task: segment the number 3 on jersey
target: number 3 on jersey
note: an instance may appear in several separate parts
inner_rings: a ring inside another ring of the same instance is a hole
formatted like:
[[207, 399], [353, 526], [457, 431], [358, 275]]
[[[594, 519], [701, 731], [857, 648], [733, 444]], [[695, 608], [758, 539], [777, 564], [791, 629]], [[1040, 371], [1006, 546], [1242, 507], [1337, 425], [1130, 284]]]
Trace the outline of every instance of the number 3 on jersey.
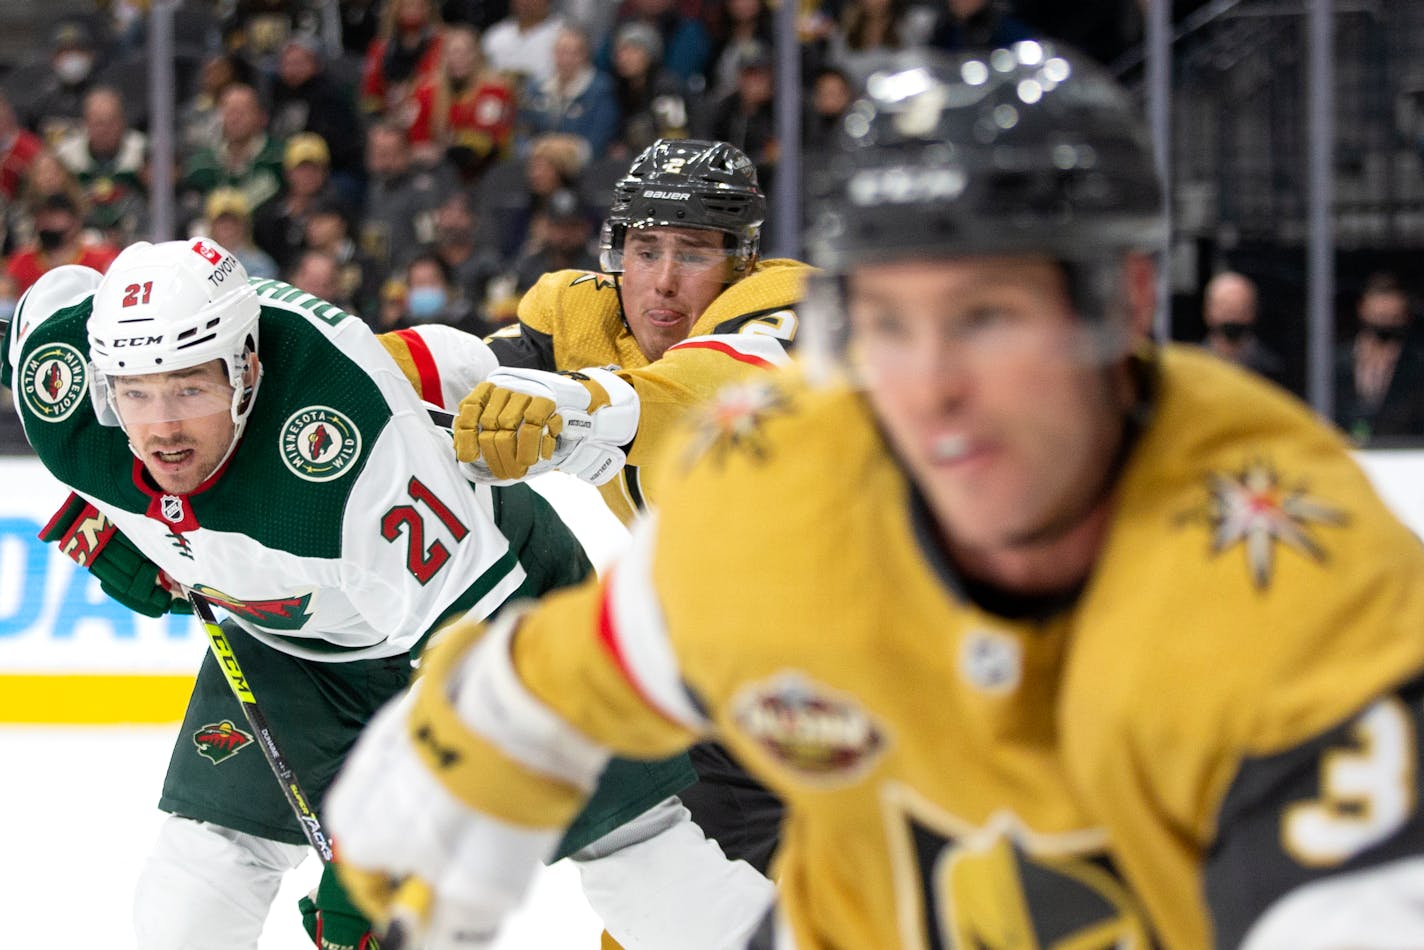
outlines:
[[452, 534], [455, 541], [459, 543], [468, 533], [468, 528], [421, 482], [413, 476], [407, 486], [407, 492], [415, 504], [396, 505], [384, 513], [381, 519], [381, 534], [387, 541], [396, 542], [404, 527], [407, 541], [407, 569], [423, 585], [427, 584], [449, 560], [450, 551], [439, 539], [435, 540], [427, 547], [425, 543], [425, 519], [416, 504], [421, 504], [432, 512], [437, 520]]
[[1416, 804], [1414, 798], [1416, 786], [1415, 763], [1420, 749], [1407, 705], [1394, 698], [1379, 701], [1360, 716], [1350, 733], [1354, 746], [1327, 750], [1320, 763], [1320, 797], [1287, 807], [1282, 820], [1282, 838], [1287, 851], [1302, 865], [1322, 868], [1338, 864], [1392, 836], [1406, 824]]

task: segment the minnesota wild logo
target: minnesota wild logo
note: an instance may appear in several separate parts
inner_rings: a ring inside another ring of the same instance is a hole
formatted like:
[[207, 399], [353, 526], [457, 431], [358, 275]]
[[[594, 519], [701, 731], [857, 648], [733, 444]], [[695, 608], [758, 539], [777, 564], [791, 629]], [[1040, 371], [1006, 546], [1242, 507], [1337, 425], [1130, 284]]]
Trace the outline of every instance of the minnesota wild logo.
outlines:
[[26, 406], [34, 418], [48, 422], [59, 422], [69, 417], [87, 393], [87, 363], [78, 350], [68, 344], [58, 343], [42, 347], [25, 361], [18, 375], [18, 388]]
[[232, 614], [263, 628], [281, 630], [299, 630], [310, 618], [310, 602], [312, 594], [308, 593], [264, 600], [241, 600], [201, 584], [195, 584], [192, 588], [211, 602]]
[[254, 741], [254, 736], [235, 726], [230, 720], [223, 720], [219, 723], [205, 725], [195, 732], [192, 737], [199, 754], [207, 758], [215, 765], [223, 762]]
[[304, 480], [323, 483], [343, 476], [359, 456], [361, 448], [361, 435], [353, 422], [344, 414], [326, 406], [310, 406], [293, 413], [284, 424], [280, 433], [280, 451], [284, 462], [291, 471]]

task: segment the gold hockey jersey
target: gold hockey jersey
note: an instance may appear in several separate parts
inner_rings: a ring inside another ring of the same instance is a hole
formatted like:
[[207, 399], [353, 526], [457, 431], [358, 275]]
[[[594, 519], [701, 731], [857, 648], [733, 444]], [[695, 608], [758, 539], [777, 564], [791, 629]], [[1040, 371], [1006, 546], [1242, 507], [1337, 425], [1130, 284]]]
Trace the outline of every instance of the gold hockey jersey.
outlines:
[[549, 598], [522, 622], [514, 662], [533, 691], [583, 732], [625, 754], [661, 755], [708, 728], [790, 806], [778, 867], [781, 901], [800, 948], [959, 948], [1296, 947], [1290, 928], [1313, 927], [1314, 915], [1347, 914], [1348, 946], [1395, 946], [1369, 931], [1383, 925], [1320, 887], [1368, 872], [1395, 874], [1412, 857], [1417, 901], [1424, 848], [1420, 762], [1424, 707], [1424, 549], [1379, 500], [1340, 437], [1283, 394], [1201, 353], [1172, 347], [1161, 352], [1154, 415], [1125, 464], [1102, 557], [1079, 598], [1045, 619], [1009, 620], [970, 603], [935, 543], [928, 517], [857, 392], [785, 388], [769, 376], [742, 386], [736, 425], [713, 406], [671, 457], [657, 516], [638, 525], [630, 552], [600, 583]]
[[688, 340], [669, 349], [658, 361], [649, 363], [623, 319], [616, 288], [611, 275], [569, 269], [545, 274], [520, 300], [517, 323], [487, 338], [501, 364], [556, 371], [612, 366], [637, 390], [640, 407], [638, 436], [628, 451], [628, 463], [621, 475], [599, 488], [611, 510], [627, 524], [646, 501], [644, 487], [664, 443], [684, 413], [754, 367], [764, 368], [785, 363], [784, 347], [794, 339], [797, 327], [796, 307], [809, 266], [793, 260], [776, 259], [759, 262], [752, 274], [731, 285], [717, 297], [693, 326]]

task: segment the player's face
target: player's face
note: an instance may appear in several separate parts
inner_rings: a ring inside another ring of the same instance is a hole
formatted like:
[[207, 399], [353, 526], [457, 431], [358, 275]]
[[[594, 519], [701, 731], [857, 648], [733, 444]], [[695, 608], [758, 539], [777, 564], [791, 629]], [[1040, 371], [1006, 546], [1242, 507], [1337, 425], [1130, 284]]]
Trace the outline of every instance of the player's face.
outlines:
[[120, 414], [133, 449], [160, 488], [174, 494], [186, 494], [197, 488], [217, 467], [233, 441], [235, 426], [231, 412], [232, 390], [222, 361], [214, 360], [196, 367], [174, 372], [112, 378], [114, 406]]
[[649, 360], [657, 360], [671, 346], [687, 338], [694, 324], [725, 287], [731, 274], [731, 263], [722, 232], [703, 229], [675, 228], [653, 228], [644, 230], [630, 229], [625, 236], [621, 285], [622, 304], [629, 326], [640, 349]]
[[872, 265], [857, 268], [847, 284], [854, 357], [868, 384], [868, 398], [895, 449], [927, 500], [952, 551], [999, 552], [1050, 541], [1086, 517], [1102, 500], [1106, 478], [1121, 438], [1125, 388], [1096, 361], [1093, 343], [1072, 306], [1060, 266], [1041, 258], [964, 258], [953, 260]]

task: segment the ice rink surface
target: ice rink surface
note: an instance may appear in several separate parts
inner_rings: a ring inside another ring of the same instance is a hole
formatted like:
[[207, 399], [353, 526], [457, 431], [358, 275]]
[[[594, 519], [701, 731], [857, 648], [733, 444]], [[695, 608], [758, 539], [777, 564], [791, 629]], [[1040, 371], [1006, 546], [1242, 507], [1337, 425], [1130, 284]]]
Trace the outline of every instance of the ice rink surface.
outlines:
[[[178, 723], [162, 726], [104, 726], [82, 727], [0, 725], [0, 905], [5, 920], [3, 946], [16, 948], [135, 950], [131, 912], [134, 885], [163, 817], [156, 805]], [[597, 950], [601, 925], [579, 891], [577, 871], [565, 860], [542, 872], [522, 909], [508, 921], [497, 950]], [[596, 566], [605, 565], [626, 540], [626, 534], [590, 486], [559, 476], [544, 476], [535, 484], [576, 532]], [[296, 901], [315, 886], [321, 867], [314, 856], [288, 876], [264, 928], [258, 950], [299, 950], [313, 946], [302, 928]]]
[[[50, 950], [135, 949], [131, 914], [132, 890], [163, 816], [155, 806], [177, 724], [160, 727], [0, 727], [0, 751], [5, 779], [0, 812], [0, 904], [5, 910], [4, 946]], [[496, 946], [501, 950], [597, 950], [601, 926], [579, 891], [577, 872], [566, 860], [546, 870]], [[314, 856], [287, 877], [259, 942], [259, 950], [299, 950], [313, 946], [302, 928], [295, 901], [315, 885], [321, 867]]]

